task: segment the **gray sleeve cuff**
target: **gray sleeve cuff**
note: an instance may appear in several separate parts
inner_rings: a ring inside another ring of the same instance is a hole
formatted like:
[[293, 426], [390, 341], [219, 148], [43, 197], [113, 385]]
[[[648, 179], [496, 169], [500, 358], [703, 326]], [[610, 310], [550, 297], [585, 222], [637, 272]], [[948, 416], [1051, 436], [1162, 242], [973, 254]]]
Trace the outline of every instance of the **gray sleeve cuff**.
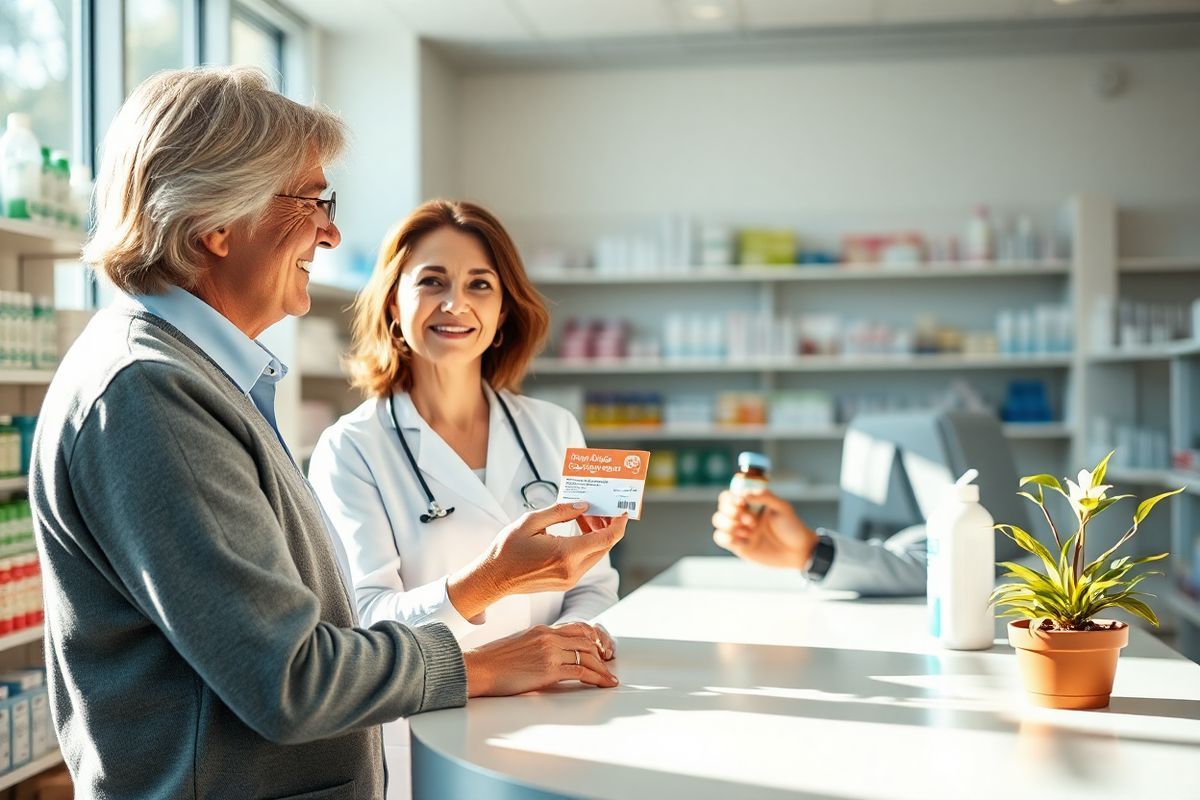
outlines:
[[444, 624], [440, 622], [409, 628], [421, 651], [425, 664], [425, 683], [419, 712], [466, 705], [467, 699], [467, 685], [465, 665], [461, 649], [452, 631]]
[[834, 548], [834, 556], [823, 578], [812, 582], [821, 589], [854, 591], [866, 596], [911, 596], [924, 594], [926, 585], [926, 556], [923, 542], [903, 545], [897, 542], [863, 541], [846, 537], [831, 531], [822, 530], [818, 533], [829, 538]]

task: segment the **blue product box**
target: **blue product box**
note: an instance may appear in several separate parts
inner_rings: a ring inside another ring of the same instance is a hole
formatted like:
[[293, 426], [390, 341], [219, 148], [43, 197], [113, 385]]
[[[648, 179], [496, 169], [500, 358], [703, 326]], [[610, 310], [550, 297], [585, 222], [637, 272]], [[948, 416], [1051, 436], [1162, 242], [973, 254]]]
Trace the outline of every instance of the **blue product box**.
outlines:
[[29, 691], [31, 723], [32, 757], [36, 759], [54, 750], [57, 746], [57, 740], [53, 730], [49, 707], [48, 691], [45, 685]]
[[28, 695], [21, 694], [7, 699], [2, 702], [3, 707], [7, 710], [9, 718], [11, 765], [14, 769], [23, 766], [32, 760], [32, 746], [30, 704]]
[[11, 736], [11, 716], [8, 701], [6, 688], [0, 686], [0, 774], [7, 772], [12, 769]]

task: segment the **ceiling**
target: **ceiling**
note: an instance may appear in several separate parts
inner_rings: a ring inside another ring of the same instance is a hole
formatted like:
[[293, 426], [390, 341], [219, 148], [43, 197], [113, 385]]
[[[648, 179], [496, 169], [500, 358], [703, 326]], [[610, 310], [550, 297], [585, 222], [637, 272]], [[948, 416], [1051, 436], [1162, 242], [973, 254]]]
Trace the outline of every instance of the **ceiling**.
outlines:
[[391, 27], [405, 28], [434, 41], [458, 43], [556, 43], [589, 40], [731, 35], [820, 29], [848, 29], [974, 23], [1035, 23], [1040, 20], [1097, 20], [1160, 15], [1200, 13], [1199, 0], [916, 0], [282, 0], [292, 10], [331, 32], [348, 33]]

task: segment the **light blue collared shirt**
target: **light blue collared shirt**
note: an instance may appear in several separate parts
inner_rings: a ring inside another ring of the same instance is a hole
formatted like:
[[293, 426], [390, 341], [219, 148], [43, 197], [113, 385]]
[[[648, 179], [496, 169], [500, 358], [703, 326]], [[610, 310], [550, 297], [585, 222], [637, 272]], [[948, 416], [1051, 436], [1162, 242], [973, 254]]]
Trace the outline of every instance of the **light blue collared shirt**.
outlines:
[[287, 373], [287, 367], [261, 343], [250, 338], [223, 315], [196, 296], [177, 286], [170, 286], [165, 293], [157, 295], [130, 295], [122, 298], [172, 325], [192, 341], [228, 375], [242, 392], [246, 394], [270, 425], [285, 450], [291, 455], [278, 429], [275, 410], [276, 385]]

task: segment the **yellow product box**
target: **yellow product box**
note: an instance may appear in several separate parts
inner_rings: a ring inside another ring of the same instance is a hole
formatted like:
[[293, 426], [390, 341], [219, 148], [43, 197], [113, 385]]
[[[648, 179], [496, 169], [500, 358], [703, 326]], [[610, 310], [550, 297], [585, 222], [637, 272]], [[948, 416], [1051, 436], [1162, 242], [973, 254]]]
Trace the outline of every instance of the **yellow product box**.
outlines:
[[589, 504], [588, 515], [603, 516], [617, 516], [626, 512], [631, 519], [641, 519], [642, 500], [651, 454], [647, 451], [582, 448], [569, 448], [566, 453], [558, 499], [559, 503], [585, 502]]

